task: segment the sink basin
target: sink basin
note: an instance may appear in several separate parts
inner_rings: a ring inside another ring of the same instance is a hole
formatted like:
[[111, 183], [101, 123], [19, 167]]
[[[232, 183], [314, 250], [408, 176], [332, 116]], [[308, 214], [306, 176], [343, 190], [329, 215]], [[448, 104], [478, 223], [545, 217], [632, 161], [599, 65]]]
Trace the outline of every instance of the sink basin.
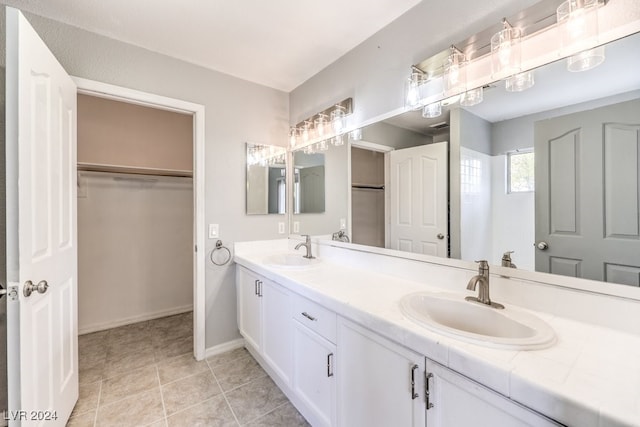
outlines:
[[270, 266], [279, 268], [290, 269], [306, 269], [317, 265], [322, 261], [317, 258], [310, 259], [304, 258], [302, 253], [298, 254], [292, 254], [288, 253], [286, 254], [274, 254], [269, 256], [264, 259], [264, 263]]
[[540, 349], [548, 347], [555, 343], [555, 334], [553, 330], [548, 324], [532, 314], [509, 307], [499, 310], [477, 303], [466, 301], [464, 295], [433, 292], [420, 292], [407, 295], [402, 298], [400, 303], [403, 314], [413, 321], [429, 329], [461, 340], [495, 348], [517, 350]]

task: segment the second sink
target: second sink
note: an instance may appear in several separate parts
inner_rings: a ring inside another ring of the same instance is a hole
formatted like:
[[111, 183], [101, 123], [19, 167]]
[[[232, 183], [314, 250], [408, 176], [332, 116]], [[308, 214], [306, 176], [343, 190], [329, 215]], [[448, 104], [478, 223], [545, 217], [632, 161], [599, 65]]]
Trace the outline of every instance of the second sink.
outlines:
[[555, 342], [555, 334], [552, 328], [545, 322], [533, 315], [513, 308], [507, 308], [499, 310], [481, 304], [465, 301], [463, 295], [433, 292], [420, 292], [404, 296], [400, 302], [403, 313], [410, 319], [429, 329], [466, 341], [490, 347], [515, 350], [536, 349], [546, 348]]

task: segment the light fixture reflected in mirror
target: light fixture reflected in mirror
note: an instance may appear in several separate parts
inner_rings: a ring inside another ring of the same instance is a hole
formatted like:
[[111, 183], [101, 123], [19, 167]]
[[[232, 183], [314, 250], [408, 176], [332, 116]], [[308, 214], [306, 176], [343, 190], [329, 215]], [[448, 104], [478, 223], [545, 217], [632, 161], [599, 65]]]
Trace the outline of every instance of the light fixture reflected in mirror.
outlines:
[[491, 39], [491, 48], [492, 72], [494, 76], [499, 74], [503, 75], [511, 75], [517, 73], [521, 70], [521, 40], [522, 32], [520, 28], [514, 28], [508, 23], [506, 19], [503, 19], [503, 29], [494, 35]]
[[406, 92], [405, 102], [406, 108], [411, 110], [415, 110], [419, 109], [422, 105], [422, 90], [426, 81], [426, 75], [421, 71], [414, 68], [410, 76], [407, 81], [406, 85], [405, 94]]
[[362, 139], [362, 129], [360, 128], [356, 129], [355, 129], [349, 133], [349, 138], [353, 141], [357, 141]]
[[466, 63], [465, 55], [458, 49], [454, 46], [451, 45], [449, 55], [443, 64], [443, 84], [445, 96], [458, 94], [464, 92], [466, 89]]
[[303, 142], [307, 143], [310, 139], [310, 130], [312, 123], [309, 121], [304, 121], [303, 125], [302, 126], [302, 130], [301, 134]]
[[427, 105], [423, 108], [422, 115], [425, 118], [434, 118], [439, 117], [442, 113], [442, 105], [440, 102], [436, 102]]
[[342, 135], [337, 135], [331, 139], [331, 144], [335, 146], [340, 146], [344, 145], [344, 135], [340, 134]]
[[326, 151], [329, 149], [329, 145], [327, 141], [328, 140], [321, 140], [317, 145], [318, 151]]
[[316, 136], [321, 138], [324, 137], [327, 131], [328, 117], [326, 114], [320, 113], [316, 119], [314, 121], [314, 127], [316, 134]]
[[507, 92], [521, 92], [526, 90], [530, 88], [535, 84], [533, 71], [529, 71], [514, 75], [506, 79], [505, 80], [505, 88]]
[[469, 90], [462, 94], [460, 98], [460, 105], [468, 107], [476, 105], [483, 101], [483, 87], [473, 89]]
[[338, 104], [331, 113], [330, 119], [331, 121], [331, 125], [335, 134], [341, 134], [346, 126], [346, 119], [345, 108], [339, 105]]
[[568, 58], [567, 59], [567, 69], [571, 72], [580, 72], [592, 69], [603, 63], [605, 59], [605, 46], [599, 46], [599, 47], [581, 52]]
[[295, 127], [291, 127], [289, 133], [289, 142], [290, 148], [294, 148], [296, 146], [297, 142], [297, 130]]

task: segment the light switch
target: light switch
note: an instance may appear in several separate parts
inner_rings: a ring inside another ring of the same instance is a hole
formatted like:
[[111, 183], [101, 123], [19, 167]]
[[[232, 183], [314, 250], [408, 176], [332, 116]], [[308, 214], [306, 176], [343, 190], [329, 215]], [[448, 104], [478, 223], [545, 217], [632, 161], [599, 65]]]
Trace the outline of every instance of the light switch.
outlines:
[[346, 228], [346, 219], [344, 218], [340, 218], [340, 230], [345, 230]]
[[293, 226], [293, 232], [295, 233], [299, 233], [300, 229], [300, 225], [299, 221], [294, 221]]
[[285, 232], [285, 223], [283, 222], [279, 222], [278, 225], [278, 230], [279, 234], [284, 234]]
[[209, 224], [209, 239], [219, 238], [219, 225], [217, 224]]

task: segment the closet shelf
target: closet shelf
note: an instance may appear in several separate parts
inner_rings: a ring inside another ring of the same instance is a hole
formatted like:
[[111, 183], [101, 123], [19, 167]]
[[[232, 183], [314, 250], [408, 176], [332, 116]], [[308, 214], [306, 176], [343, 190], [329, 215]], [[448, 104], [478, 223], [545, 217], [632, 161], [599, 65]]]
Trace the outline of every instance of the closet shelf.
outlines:
[[100, 164], [78, 162], [77, 165], [78, 171], [104, 172], [109, 173], [135, 174], [144, 175], [164, 176], [175, 177], [186, 177], [193, 178], [193, 172], [186, 170], [151, 168], [137, 167], [116, 165]]

